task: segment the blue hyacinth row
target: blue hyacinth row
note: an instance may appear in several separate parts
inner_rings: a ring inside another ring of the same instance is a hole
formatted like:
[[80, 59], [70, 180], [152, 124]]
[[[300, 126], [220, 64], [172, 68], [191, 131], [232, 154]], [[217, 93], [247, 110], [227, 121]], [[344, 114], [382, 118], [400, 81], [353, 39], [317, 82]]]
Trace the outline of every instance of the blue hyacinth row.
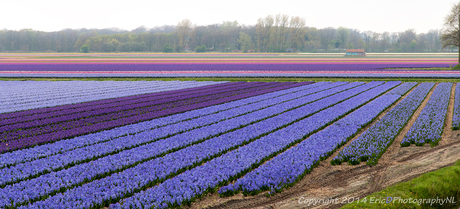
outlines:
[[[389, 107], [403, 95], [418, 83], [413, 82], [411, 83], [405, 83], [358, 109], [319, 132], [314, 134], [294, 147], [282, 153], [253, 171], [247, 174], [242, 178], [237, 180], [235, 183], [221, 188], [219, 192], [222, 196], [231, 195], [241, 190], [245, 194], [256, 194], [262, 191], [270, 190], [270, 193], [281, 191], [283, 187], [291, 186], [300, 179], [314, 167], [319, 161], [328, 157], [351, 138], [360, 130], [378, 116], [382, 112]], [[388, 82], [398, 84], [401, 82]]]
[[371, 165], [375, 165], [381, 156], [391, 144], [396, 137], [407, 123], [415, 111], [420, 105], [434, 85], [434, 83], [422, 83], [402, 101], [399, 103], [392, 109], [381, 119], [343, 149], [333, 160], [336, 164], [340, 164], [342, 162], [347, 162], [350, 164], [358, 164], [362, 161], [367, 161], [367, 164]]
[[433, 146], [437, 145], [437, 144], [441, 138], [446, 118], [447, 110], [449, 102], [452, 87], [453, 83], [439, 83], [433, 93], [428, 102], [421, 112], [414, 124], [410, 129], [401, 142], [401, 146], [408, 146], [411, 144], [415, 144], [419, 146], [429, 143]]
[[455, 98], [454, 107], [452, 124], [452, 128], [453, 130], [457, 130], [460, 129], [460, 83], [458, 83], [456, 84], [455, 93]]
[[79, 99], [82, 98], [93, 97], [93, 100], [97, 100], [117, 97], [166, 91], [169, 89], [175, 89], [188, 88], [197, 86], [201, 86], [207, 83], [191, 82], [182, 82], [178, 81], [162, 82], [157, 81], [147, 82], [142, 81], [138, 82], [118, 82], [110, 81], [105, 83], [90, 81], [68, 81], [48, 82], [32, 81], [20, 82], [8, 81], [10, 82], [0, 83], [8, 87], [9, 92], [0, 95], [2, 99], [1, 103], [5, 105], [25, 105], [38, 104], [41, 102], [49, 102], [53, 101], [57, 103], [61, 100], [72, 98], [77, 102], [86, 100]]
[[[62, 194], [58, 194], [44, 201], [35, 203], [31, 205], [32, 208], [40, 206], [43, 207], [51, 207], [59, 205], [63, 205], [67, 207], [79, 207], [79, 205], [98, 204], [105, 204], [115, 196], [119, 198], [130, 193], [136, 188], [148, 187], [152, 182], [155, 183], [155, 179], [166, 178], [168, 175], [202, 160], [197, 153], [194, 153], [189, 150], [197, 150], [203, 152], [212, 152], [217, 153], [225, 151], [230, 146], [237, 146], [245, 141], [250, 140], [270, 132], [275, 129], [318, 111], [352, 96], [360, 93], [381, 84], [381, 82], [375, 82], [363, 85], [362, 83], [354, 84], [359, 86], [352, 89], [298, 108], [293, 110], [263, 121], [220, 136], [217, 138], [212, 138], [194, 146], [188, 147], [182, 151], [174, 152], [159, 158], [139, 164], [137, 166], [112, 175], [108, 177], [85, 184], [81, 187], [77, 187]], [[158, 144], [142, 151], [135, 152], [136, 156], [145, 153], [150, 156], [156, 152], [164, 152], [164, 145]], [[182, 137], [174, 140], [172, 143], [189, 140]], [[193, 160], [188, 164], [181, 164], [182, 160]], [[110, 161], [99, 164], [94, 167], [102, 166]], [[221, 148], [214, 147], [221, 143]], [[104, 196], [100, 191], [105, 190]], [[284, 107], [277, 107], [285, 109], [284, 105], [278, 105]], [[76, 197], [85, 197], [80, 200]], [[237, 141], [239, 137], [243, 141]], [[98, 160], [91, 162], [96, 164]], [[190, 155], [186, 158], [184, 154]], [[126, 185], [137, 185], [134, 187]], [[194, 134], [201, 134], [200, 131]], [[131, 155], [128, 159], [134, 158]], [[120, 153], [121, 154], [129, 151], [125, 151]], [[231, 142], [237, 140], [234, 144]], [[214, 146], [212, 149], [208, 146]], [[175, 154], [180, 152], [181, 155]]]

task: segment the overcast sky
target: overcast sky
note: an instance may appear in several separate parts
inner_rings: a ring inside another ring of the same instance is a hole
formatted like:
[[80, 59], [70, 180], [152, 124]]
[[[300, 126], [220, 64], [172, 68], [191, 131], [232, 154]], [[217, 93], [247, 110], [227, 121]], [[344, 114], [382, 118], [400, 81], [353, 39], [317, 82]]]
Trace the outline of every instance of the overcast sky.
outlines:
[[183, 19], [190, 19], [195, 25], [206, 25], [236, 20], [240, 24], [252, 25], [256, 24], [258, 18], [269, 15], [284, 14], [291, 16], [299, 16], [305, 18], [307, 26], [320, 28], [341, 26], [356, 29], [363, 31], [371, 30], [375, 32], [398, 32], [410, 29], [415, 29], [417, 33], [425, 33], [432, 29], [441, 29], [445, 16], [449, 13], [451, 6], [459, 1], [452, 0], [386, 0], [382, 1], [372, 0], [302, 0], [298, 1], [290, 0], [271, 1], [263, 0], [235, 0], [229, 1], [207, 0], [176, 0], [148, 1], [128, 0], [120, 1], [82, 0], [74, 1], [52, 0], [0, 0], [1, 4], [0, 21], [0, 29], [20, 30], [26, 28], [43, 31], [57, 31], [67, 28], [117, 28], [131, 30], [143, 25], [148, 28], [165, 25], [175, 25]]

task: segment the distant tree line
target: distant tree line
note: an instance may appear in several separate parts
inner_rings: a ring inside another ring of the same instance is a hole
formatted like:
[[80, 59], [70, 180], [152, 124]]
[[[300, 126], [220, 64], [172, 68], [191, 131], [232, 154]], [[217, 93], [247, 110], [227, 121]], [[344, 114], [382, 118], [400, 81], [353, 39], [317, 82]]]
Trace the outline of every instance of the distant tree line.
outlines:
[[[334, 28], [330, 27], [321, 29], [306, 26], [305, 19], [296, 16], [292, 17], [285, 15], [270, 15], [264, 18], [259, 18], [256, 25], [241, 25], [234, 21], [226, 21], [221, 24], [216, 24], [204, 26], [194, 26], [190, 20], [186, 19], [175, 25], [167, 25], [148, 29], [142, 26], [130, 31], [115, 28], [107, 29], [67, 29], [56, 32], [45, 32], [28, 29], [18, 31], [6, 30], [0, 30], [0, 52], [167, 52], [294, 52], [342, 52], [347, 49], [364, 49], [368, 52], [438, 52], [443, 51], [441, 40], [441, 30], [431, 30], [427, 33], [417, 33], [413, 30], [392, 33], [388, 32], [380, 33], [369, 31], [361, 31], [344, 27]], [[457, 47], [453, 46], [444, 50], [451, 51]]]

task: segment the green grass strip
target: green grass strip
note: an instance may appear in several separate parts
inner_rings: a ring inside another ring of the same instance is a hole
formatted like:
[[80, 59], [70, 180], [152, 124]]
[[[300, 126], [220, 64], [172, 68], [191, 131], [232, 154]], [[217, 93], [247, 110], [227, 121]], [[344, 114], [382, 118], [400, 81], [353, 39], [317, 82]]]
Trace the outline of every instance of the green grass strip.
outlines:
[[409, 208], [458, 208], [460, 204], [460, 159], [454, 165], [431, 172], [422, 175], [409, 181], [396, 184], [378, 192], [372, 194], [366, 197], [346, 205], [343, 208], [353, 209], [358, 208], [388, 208], [392, 209]]

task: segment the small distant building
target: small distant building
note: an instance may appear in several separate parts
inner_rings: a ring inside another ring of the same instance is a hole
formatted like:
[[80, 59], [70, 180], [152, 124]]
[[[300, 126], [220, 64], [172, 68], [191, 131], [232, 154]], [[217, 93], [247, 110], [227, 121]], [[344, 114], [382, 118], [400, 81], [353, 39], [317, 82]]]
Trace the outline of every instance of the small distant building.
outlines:
[[345, 56], [362, 56], [362, 57], [366, 56], [365, 50], [363, 49], [347, 49], [346, 52]]

